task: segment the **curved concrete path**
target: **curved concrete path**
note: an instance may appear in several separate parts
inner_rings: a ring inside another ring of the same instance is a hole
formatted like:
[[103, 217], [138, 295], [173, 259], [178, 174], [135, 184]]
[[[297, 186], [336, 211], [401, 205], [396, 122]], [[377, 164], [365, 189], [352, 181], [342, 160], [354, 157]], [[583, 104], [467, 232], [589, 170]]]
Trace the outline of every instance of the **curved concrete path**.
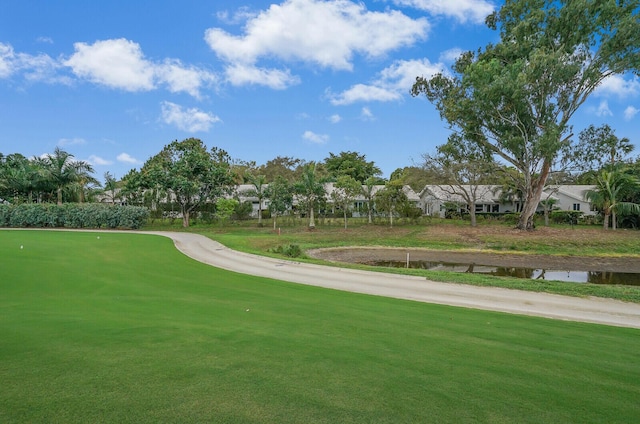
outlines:
[[599, 298], [580, 298], [499, 288], [473, 286], [429, 281], [422, 277], [409, 276], [310, 264], [270, 258], [234, 251], [202, 235], [176, 232], [139, 232], [145, 234], [153, 234], [171, 238], [179, 251], [200, 262], [231, 271], [290, 282], [346, 291], [424, 302], [565, 320], [586, 322], [625, 327], [640, 328], [640, 304], [631, 303]]

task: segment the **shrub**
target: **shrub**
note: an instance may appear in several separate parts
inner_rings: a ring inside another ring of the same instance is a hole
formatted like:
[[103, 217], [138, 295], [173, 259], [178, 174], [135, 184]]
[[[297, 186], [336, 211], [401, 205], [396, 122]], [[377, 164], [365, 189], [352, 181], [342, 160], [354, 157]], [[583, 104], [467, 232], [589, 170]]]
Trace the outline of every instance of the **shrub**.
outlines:
[[295, 258], [303, 256], [302, 249], [297, 245], [290, 245], [284, 246], [280, 245], [280, 246], [270, 250], [271, 252], [283, 255], [288, 257]]
[[579, 220], [582, 216], [584, 212], [576, 211], [570, 211], [556, 210], [551, 212], [550, 217], [553, 222], [559, 224], [573, 224], [573, 225], [577, 224]]
[[149, 212], [147, 208], [134, 206], [113, 206], [95, 203], [83, 204], [73, 204], [69, 203], [64, 205], [43, 204], [0, 205], [0, 226], [9, 227], [35, 227], [39, 228], [46, 227], [52, 228], [56, 227], [79, 228], [114, 228], [139, 229], [149, 217]]

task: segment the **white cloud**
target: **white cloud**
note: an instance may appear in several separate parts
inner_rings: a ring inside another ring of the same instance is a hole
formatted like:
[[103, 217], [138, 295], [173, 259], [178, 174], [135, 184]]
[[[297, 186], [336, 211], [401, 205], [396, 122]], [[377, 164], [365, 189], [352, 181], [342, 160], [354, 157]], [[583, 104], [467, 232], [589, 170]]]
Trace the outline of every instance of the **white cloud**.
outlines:
[[449, 63], [453, 63], [461, 56], [464, 51], [462, 49], [456, 48], [452, 48], [441, 53], [439, 59], [440, 62]]
[[221, 119], [215, 115], [202, 111], [196, 108], [192, 108], [186, 109], [181, 106], [170, 102], [166, 101], [161, 103], [162, 113], [161, 111], [162, 121], [168, 124], [174, 125], [182, 131], [194, 133], [195, 132], [207, 132], [214, 123], [221, 122]]
[[373, 114], [369, 108], [365, 107], [363, 107], [361, 111], [361, 113], [360, 118], [365, 121], [371, 121], [375, 120], [375, 118]]
[[638, 109], [632, 106], [629, 106], [625, 109], [624, 114], [624, 119], [627, 121], [629, 121], [633, 119], [638, 112], [640, 112], [640, 109]]
[[599, 105], [595, 111], [595, 114], [600, 117], [610, 116], [614, 116], [610, 109], [607, 100], [602, 100]]
[[117, 160], [120, 162], [132, 164], [137, 164], [142, 163], [136, 159], [128, 154], [123, 152], [117, 156]]
[[604, 97], [616, 96], [620, 98], [626, 98], [638, 96], [640, 93], [640, 79], [636, 76], [626, 79], [621, 75], [612, 75], [603, 81], [597, 89], [595, 90], [594, 95]]
[[316, 144], [325, 144], [329, 141], [329, 136], [325, 134], [317, 134], [311, 131], [305, 131], [302, 137], [306, 140]]
[[39, 36], [41, 37], [37, 37], [36, 41], [40, 43], [51, 44], [55, 43], [51, 37], [43, 36]]
[[227, 67], [226, 72], [226, 77], [228, 82], [235, 86], [248, 85], [263, 85], [271, 88], [280, 90], [299, 83], [300, 81], [298, 77], [292, 76], [288, 70], [269, 69], [254, 67], [256, 66], [241, 64], [234, 64]]
[[137, 43], [124, 39], [98, 41], [91, 45], [79, 42], [74, 44], [75, 52], [69, 59], [65, 61], [65, 65], [69, 66], [77, 76], [88, 79], [92, 82], [129, 91], [147, 91], [155, 88], [154, 79], [154, 69], [153, 64], [145, 59], [141, 49]]
[[91, 165], [102, 166], [112, 165], [114, 163], [111, 161], [109, 161], [95, 155], [91, 155], [90, 157], [89, 155], [88, 161]]
[[149, 91], [157, 88], [159, 84], [165, 84], [171, 92], [185, 92], [195, 97], [199, 97], [201, 88], [217, 81], [217, 77], [211, 72], [191, 66], [185, 66], [177, 59], [166, 59], [159, 64], [146, 59], [139, 44], [123, 38], [97, 41], [93, 44], [79, 43], [74, 43], [75, 53], [63, 63], [70, 67], [75, 75], [97, 84], [132, 92], [143, 91]]
[[61, 67], [60, 63], [46, 54], [32, 55], [21, 53], [16, 53], [11, 45], [0, 42], [0, 78], [7, 78], [19, 72], [23, 74], [26, 80], [31, 81], [42, 81], [50, 83], [60, 83], [67, 84], [71, 81], [65, 76], [57, 75], [57, 71]]
[[[233, 35], [220, 28], [210, 28], [205, 33], [205, 39], [211, 49], [235, 71], [227, 73], [232, 83], [238, 85], [248, 83], [279, 87], [292, 80], [288, 70], [283, 71], [277, 84], [271, 79], [249, 78], [245, 76], [249, 69], [261, 69], [255, 64], [261, 59], [274, 59], [286, 62], [301, 62], [336, 70], [352, 70], [353, 55], [359, 54], [368, 57], [380, 57], [397, 48], [410, 45], [425, 38], [430, 26], [425, 18], [412, 19], [398, 11], [372, 12], [367, 10], [364, 3], [345, 0], [287, 0], [280, 4], [273, 4], [267, 9], [248, 19], [242, 35]], [[269, 70], [272, 78], [276, 76], [275, 70]], [[240, 77], [233, 78], [240, 69]]]
[[167, 85], [169, 90], [174, 93], [179, 92], [185, 92], [196, 98], [200, 98], [200, 90], [202, 86], [209, 85], [218, 81], [217, 76], [210, 72], [194, 67], [189, 67], [183, 66], [179, 60], [175, 59], [168, 59], [162, 64], [156, 66], [155, 71], [159, 80]]
[[366, 102], [377, 101], [384, 102], [401, 100], [405, 94], [409, 93], [418, 76], [430, 77], [440, 72], [444, 72], [444, 64], [433, 64], [426, 58], [421, 60], [397, 61], [380, 72], [377, 79], [370, 84], [357, 84], [339, 94], [327, 93], [331, 103], [335, 105], [346, 105], [358, 102]]
[[494, 10], [495, 6], [491, 2], [484, 0], [392, 0], [395, 5], [412, 7], [421, 10], [423, 10], [435, 15], [443, 15], [452, 17], [463, 23], [470, 21], [477, 24], [483, 23], [487, 15], [491, 14]]
[[66, 138], [61, 138], [63, 139], [59, 139], [57, 145], [61, 147], [69, 146], [74, 145], [81, 145], [86, 144], [86, 140], [82, 138], [70, 138], [72, 139]]
[[378, 101], [383, 102], [399, 100], [402, 98], [401, 94], [391, 89], [379, 87], [374, 85], [357, 84], [337, 95], [329, 94], [330, 100], [333, 105], [346, 105], [358, 102], [365, 102]]
[[0, 78], [5, 78], [10, 76], [14, 72], [15, 68], [14, 62], [15, 54], [13, 49], [11, 45], [5, 44], [0, 42]]
[[334, 114], [329, 117], [329, 121], [333, 124], [336, 124], [342, 121], [342, 117], [338, 114]]
[[246, 6], [242, 6], [234, 13], [230, 13], [227, 11], [220, 11], [216, 13], [216, 17], [221, 21], [226, 24], [231, 25], [237, 25], [247, 21], [248, 20], [255, 17], [257, 13], [250, 10], [250, 8]]

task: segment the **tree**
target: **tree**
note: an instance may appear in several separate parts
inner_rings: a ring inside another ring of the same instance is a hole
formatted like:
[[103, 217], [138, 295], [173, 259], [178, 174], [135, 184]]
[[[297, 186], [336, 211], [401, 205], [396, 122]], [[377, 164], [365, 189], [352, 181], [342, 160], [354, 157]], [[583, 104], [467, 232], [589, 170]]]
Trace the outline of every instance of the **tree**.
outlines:
[[619, 138], [615, 135], [615, 131], [607, 124], [600, 127], [590, 126], [579, 133], [579, 141], [575, 150], [575, 161], [582, 170], [593, 171], [598, 171], [606, 167], [613, 169], [618, 163], [623, 162], [635, 147], [628, 138]]
[[142, 168], [143, 180], [146, 187], [155, 189], [160, 188], [171, 192], [180, 206], [183, 223], [183, 227], [188, 227], [190, 222], [190, 214], [206, 201], [213, 201], [225, 193], [229, 193], [235, 180], [230, 170], [230, 158], [226, 152], [215, 147], [209, 152], [201, 140], [194, 138], [190, 138], [180, 142], [175, 141], [164, 147], [162, 151], [147, 161]]
[[344, 220], [344, 228], [347, 229], [347, 214], [349, 209], [353, 204], [355, 197], [362, 192], [362, 185], [352, 177], [348, 175], [340, 175], [334, 185], [334, 189], [331, 195], [335, 205], [342, 209]]
[[268, 182], [275, 181], [277, 176], [281, 176], [291, 183], [297, 179], [296, 170], [303, 162], [301, 159], [297, 159], [290, 157], [283, 157], [279, 156], [258, 167], [256, 171], [257, 174], [265, 175]]
[[375, 196], [375, 189], [377, 182], [376, 177], [368, 177], [364, 182], [362, 189], [362, 193], [365, 198], [367, 205], [368, 223], [371, 224], [372, 222], [372, 218], [375, 202], [374, 200]]
[[11, 154], [5, 157], [3, 155], [0, 159], [0, 201], [12, 199], [13, 203], [26, 202], [32, 203], [33, 199], [33, 194], [38, 188], [41, 178], [41, 171], [36, 162], [30, 160], [20, 154]]
[[[398, 168], [391, 173], [389, 179], [400, 179], [405, 185], [409, 185], [414, 191], [419, 192], [428, 184], [438, 184], [441, 173], [437, 170], [423, 166], [407, 166], [409, 167]], [[383, 184], [386, 182], [382, 179], [379, 184]]]
[[355, 152], [347, 151], [349, 152], [341, 152], [337, 155], [330, 153], [329, 157], [325, 158], [324, 163], [327, 171], [332, 179], [337, 180], [337, 178], [344, 175], [349, 176], [358, 182], [363, 183], [367, 178], [379, 176], [382, 172], [374, 163], [366, 161], [366, 157]]
[[403, 190], [403, 184], [397, 180], [390, 180], [383, 189], [379, 190], [375, 195], [375, 201], [377, 209], [388, 214], [390, 222], [390, 226], [393, 227], [393, 218], [396, 213], [408, 200], [406, 193]]
[[221, 224], [226, 223], [229, 218], [233, 215], [240, 202], [238, 200], [230, 198], [221, 198], [216, 201], [216, 217], [220, 220]]
[[301, 177], [294, 185], [296, 194], [297, 194], [301, 197], [309, 212], [309, 229], [315, 229], [315, 222], [314, 211], [317, 204], [321, 197], [326, 193], [323, 185], [323, 181], [317, 174], [317, 167], [315, 162], [311, 162], [304, 167]]
[[257, 197], [258, 201], [258, 225], [262, 227], [262, 209], [263, 201], [267, 196], [267, 181], [265, 175], [255, 175], [249, 172], [246, 175], [246, 180], [254, 187], [250, 190], [246, 191], [247, 196], [253, 196]]
[[425, 167], [439, 168], [447, 183], [439, 185], [440, 189], [450, 195], [458, 196], [464, 200], [468, 210], [472, 227], [477, 226], [476, 213], [476, 202], [483, 197], [491, 192], [491, 187], [484, 184], [487, 176], [492, 174], [497, 168], [490, 153], [483, 146], [464, 139], [457, 134], [452, 134], [447, 143], [439, 146], [435, 155], [424, 155]]
[[116, 202], [120, 197], [119, 190], [119, 186], [118, 182], [113, 175], [109, 172], [105, 172], [104, 177], [104, 186], [102, 192], [113, 206]]
[[640, 188], [640, 181], [631, 175], [618, 171], [609, 171], [603, 170], [597, 178], [596, 188], [587, 192], [586, 197], [593, 205], [601, 210], [603, 214], [603, 229], [609, 229], [609, 219], [611, 216], [611, 226], [614, 231], [617, 227], [617, 214], [628, 213], [640, 214], [640, 204], [622, 201], [624, 198], [630, 194], [632, 190]]
[[291, 186], [287, 180], [282, 176], [277, 176], [273, 182], [269, 184], [266, 191], [266, 195], [269, 199], [269, 208], [273, 221], [273, 228], [275, 231], [277, 224], [277, 217], [282, 215], [290, 209], [293, 202], [293, 191]]
[[44, 172], [45, 178], [55, 186], [57, 197], [57, 204], [61, 206], [63, 199], [63, 191], [71, 187], [75, 184], [81, 183], [83, 188], [85, 182], [90, 182], [93, 178], [89, 175], [94, 172], [93, 167], [87, 162], [73, 160], [74, 156], [56, 146], [53, 154], [46, 155], [42, 163], [44, 167]]
[[571, 138], [570, 118], [607, 77], [628, 72], [640, 73], [640, 24], [637, 15], [640, 0], [507, 0], [501, 9], [487, 17], [486, 22], [491, 29], [500, 31], [500, 41], [496, 44], [490, 44], [476, 54], [468, 51], [458, 59], [453, 67], [454, 77], [441, 73], [431, 78], [418, 77], [412, 89], [413, 96], [425, 94], [452, 128], [464, 138], [486, 147], [495, 155], [517, 168], [524, 181], [524, 206], [516, 228], [533, 230], [533, 218], [548, 176], [554, 165], [563, 162], [563, 152], [568, 152]]

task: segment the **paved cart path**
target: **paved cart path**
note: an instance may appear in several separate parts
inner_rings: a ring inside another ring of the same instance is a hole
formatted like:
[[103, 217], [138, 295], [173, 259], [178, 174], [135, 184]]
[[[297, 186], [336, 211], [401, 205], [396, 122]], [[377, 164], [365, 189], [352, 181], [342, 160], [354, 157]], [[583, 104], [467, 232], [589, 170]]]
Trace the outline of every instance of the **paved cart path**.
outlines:
[[627, 327], [640, 328], [640, 304], [600, 298], [580, 298], [499, 288], [473, 286], [458, 284], [433, 282], [420, 277], [332, 267], [264, 257], [232, 250], [202, 235], [176, 232], [140, 232], [146, 234], [153, 234], [171, 238], [179, 251], [196, 260], [222, 269], [290, 282], [346, 291], [424, 302], [526, 315]]

